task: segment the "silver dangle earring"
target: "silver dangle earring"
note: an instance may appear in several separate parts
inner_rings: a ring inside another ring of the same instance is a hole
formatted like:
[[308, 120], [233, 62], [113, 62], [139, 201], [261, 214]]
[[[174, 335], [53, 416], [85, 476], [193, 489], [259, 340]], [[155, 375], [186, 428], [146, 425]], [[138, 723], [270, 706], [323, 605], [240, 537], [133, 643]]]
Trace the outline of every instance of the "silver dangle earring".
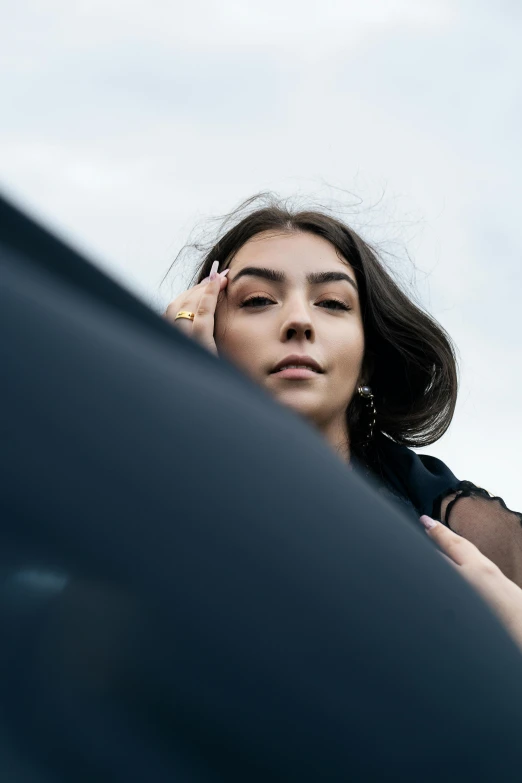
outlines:
[[369, 421], [369, 427], [367, 436], [364, 445], [367, 446], [372, 439], [376, 420], [376, 410], [374, 402], [374, 396], [370, 386], [364, 385], [358, 386], [358, 392], [365, 404]]

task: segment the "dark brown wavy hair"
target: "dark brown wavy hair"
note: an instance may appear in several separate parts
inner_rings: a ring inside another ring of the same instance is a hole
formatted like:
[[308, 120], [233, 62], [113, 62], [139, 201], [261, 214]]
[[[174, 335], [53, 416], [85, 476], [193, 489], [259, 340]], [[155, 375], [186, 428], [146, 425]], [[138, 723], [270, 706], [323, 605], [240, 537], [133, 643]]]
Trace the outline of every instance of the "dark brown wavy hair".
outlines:
[[190, 284], [199, 282], [208, 276], [213, 261], [218, 259], [220, 271], [226, 268], [240, 248], [255, 235], [266, 231], [311, 233], [328, 240], [352, 267], [357, 279], [365, 339], [365, 366], [374, 395], [377, 414], [374, 438], [368, 447], [364, 446], [368, 429], [366, 409], [360, 395], [355, 394], [347, 409], [347, 415], [351, 452], [370, 466], [374, 462], [379, 436], [385, 435], [400, 444], [416, 447], [432, 444], [447, 431], [454, 413], [458, 386], [456, 353], [450, 338], [443, 328], [402, 290], [386, 269], [377, 252], [352, 229], [342, 221], [324, 211], [291, 209], [286, 202], [269, 193], [253, 196], [228, 215], [221, 227], [221, 237], [211, 246], [191, 246], [203, 252], [204, 257]]

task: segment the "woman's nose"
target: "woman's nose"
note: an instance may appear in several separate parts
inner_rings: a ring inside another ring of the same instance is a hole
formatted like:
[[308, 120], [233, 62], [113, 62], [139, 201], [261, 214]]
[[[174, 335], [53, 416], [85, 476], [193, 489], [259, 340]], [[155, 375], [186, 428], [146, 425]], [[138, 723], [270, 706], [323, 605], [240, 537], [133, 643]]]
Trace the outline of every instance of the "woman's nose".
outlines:
[[312, 328], [300, 324], [288, 327], [286, 334], [286, 339], [288, 340], [294, 337], [303, 338], [310, 341], [312, 338]]
[[287, 316], [282, 325], [282, 337], [287, 340], [296, 337], [311, 340], [314, 334], [314, 330], [310, 312], [308, 308], [303, 303], [297, 303], [288, 309]]

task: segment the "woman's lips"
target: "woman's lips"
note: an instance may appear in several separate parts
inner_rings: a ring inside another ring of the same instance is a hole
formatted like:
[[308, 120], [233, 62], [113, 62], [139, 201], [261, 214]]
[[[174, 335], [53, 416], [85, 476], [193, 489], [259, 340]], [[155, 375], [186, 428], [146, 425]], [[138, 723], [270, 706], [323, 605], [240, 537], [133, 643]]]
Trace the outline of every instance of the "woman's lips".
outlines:
[[305, 367], [300, 368], [290, 368], [281, 370], [272, 374], [273, 376], [286, 379], [297, 380], [303, 380], [312, 378], [319, 377], [320, 373]]

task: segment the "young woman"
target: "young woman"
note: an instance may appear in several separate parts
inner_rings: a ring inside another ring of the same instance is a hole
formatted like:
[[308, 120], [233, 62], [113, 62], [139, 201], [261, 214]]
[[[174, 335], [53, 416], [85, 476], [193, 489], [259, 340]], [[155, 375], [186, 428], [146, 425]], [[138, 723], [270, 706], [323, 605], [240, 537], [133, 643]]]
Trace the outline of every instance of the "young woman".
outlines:
[[[409, 515], [423, 522], [431, 535], [466, 577], [480, 590], [522, 641], [522, 515], [507, 509], [503, 501], [468, 481], [459, 481], [441, 460], [413, 452], [410, 447], [428, 446], [442, 436], [452, 421], [457, 395], [457, 373], [454, 349], [446, 332], [408, 297], [391, 278], [370, 246], [347, 225], [327, 214], [316, 211], [293, 211], [274, 198], [243, 216], [241, 207], [232, 226], [228, 228], [204, 257], [194, 285], [169, 304], [165, 317], [214, 353], [225, 356], [281, 402], [311, 422], [351, 468], [362, 472]], [[245, 205], [256, 207], [256, 196]]]

